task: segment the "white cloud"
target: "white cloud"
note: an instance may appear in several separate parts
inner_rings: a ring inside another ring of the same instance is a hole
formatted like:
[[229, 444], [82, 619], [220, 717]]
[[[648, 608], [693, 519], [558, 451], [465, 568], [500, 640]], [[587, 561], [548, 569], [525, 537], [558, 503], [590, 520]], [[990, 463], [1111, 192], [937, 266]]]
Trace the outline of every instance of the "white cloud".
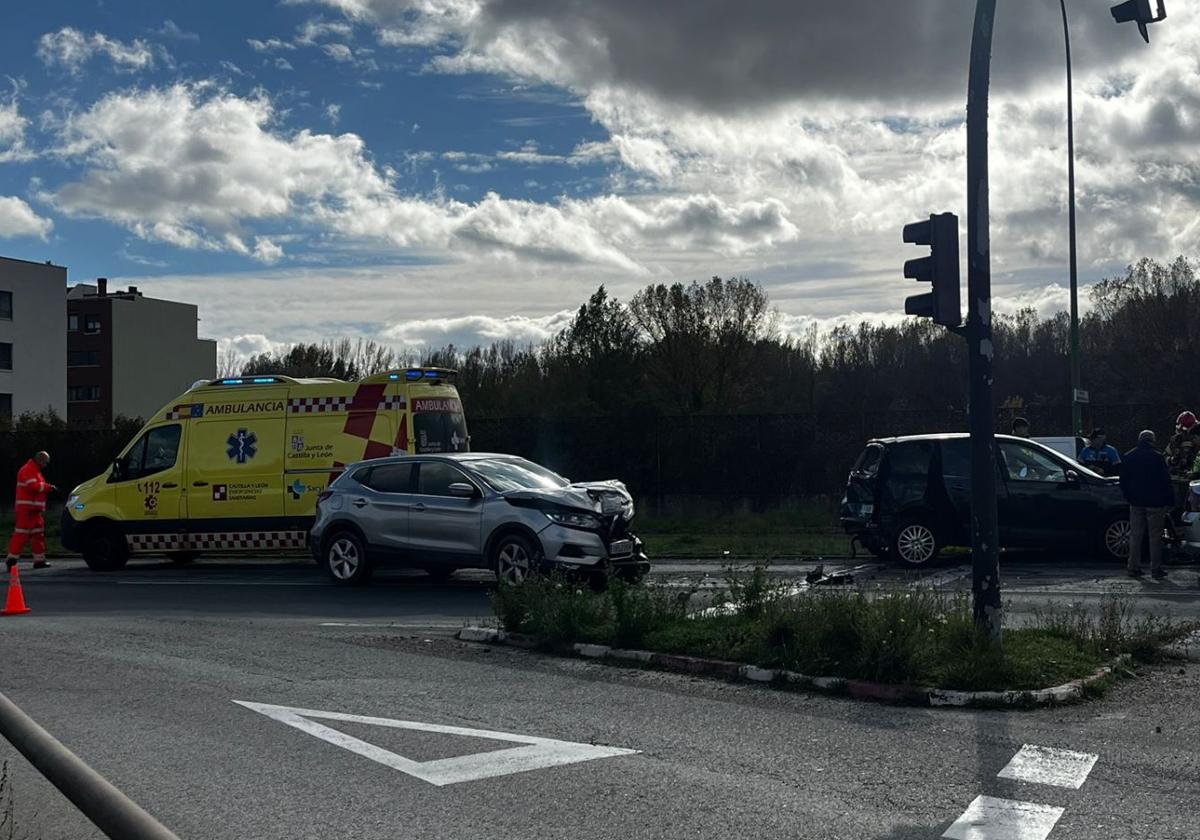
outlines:
[[325, 54], [336, 61], [341, 62], [349, 62], [354, 60], [354, 55], [349, 46], [340, 43], [322, 44], [322, 49]]
[[384, 339], [411, 347], [435, 347], [453, 344], [458, 347], [485, 346], [498, 341], [510, 340], [520, 345], [539, 344], [565, 327], [574, 315], [572, 309], [540, 317], [472, 315], [456, 317], [406, 320], [388, 327], [381, 332]]
[[333, 37], [340, 38], [349, 38], [353, 33], [353, 28], [348, 24], [341, 22], [331, 22], [318, 19], [310, 19], [299, 27], [294, 41], [296, 44], [311, 46], [324, 39]]
[[[614, 201], [596, 200], [588, 215], [599, 231], [645, 267], [675, 271], [702, 265], [702, 252], [682, 253], [687, 247], [761, 255], [746, 270], [774, 278], [802, 275], [811, 260], [843, 261], [842, 312], [854, 305], [847, 297], [871, 292], [852, 278], [873, 271], [897, 303], [909, 289], [888, 279], [909, 254], [896, 244], [900, 225], [933, 211], [952, 210], [965, 219], [965, 141], [961, 94], [970, 9], [924, 1], [890, 5], [864, 0], [835, 4], [761, 3], [751, 15], [716, 0], [673, 6], [671, 15], [643, 0], [572, 4], [566, 14], [560, 0], [312, 0], [374, 29], [382, 44], [439, 48], [427, 68], [435, 72], [487, 72], [522, 85], [553, 85], [576, 97], [608, 135], [603, 144], [625, 169], [613, 172]], [[1152, 52], [1126, 27], [1114, 27], [1106, 14], [1080, 11], [1072, 18], [1073, 39], [1089, 46], [1074, 56], [1081, 276], [1093, 279], [1143, 255], [1164, 257], [1200, 251], [1200, 145], [1200, 69], [1193, 58], [1200, 17], [1180, 14], [1155, 29]], [[1054, 9], [1023, 0], [997, 22], [992, 114], [992, 271], [1036, 289], [1062, 276], [1066, 259], [1065, 138], [1059, 21]], [[459, 160], [458, 168], [479, 173], [500, 163], [543, 165], [558, 161], [538, 150], [522, 149]], [[628, 208], [654, 208], [656, 200], [673, 199], [691, 209], [677, 220], [642, 217]], [[647, 249], [653, 241], [675, 245], [675, 254], [648, 253], [624, 238], [630, 229]], [[777, 215], [731, 215], [722, 208], [745, 208], [750, 201]], [[721, 43], [722, 49], [697, 62], [696, 44]], [[705, 217], [721, 226], [712, 235], [703, 235]]]
[[16, 91], [14, 91], [7, 101], [0, 100], [0, 163], [28, 160], [36, 156], [25, 144], [25, 133], [30, 121], [20, 114]]
[[491, 257], [612, 266], [637, 275], [648, 271], [632, 253], [641, 247], [720, 248], [735, 253], [794, 238], [795, 230], [781, 204], [773, 200], [728, 202], [711, 195], [637, 201], [615, 196], [550, 204], [504, 198], [492, 192], [473, 205], [436, 196], [421, 198], [402, 194], [394, 183], [398, 173], [375, 166], [359, 136], [278, 131], [273, 107], [265, 95], [246, 100], [212, 86], [176, 86], [166, 89], [113, 93], [67, 121], [59, 153], [86, 165], [79, 179], [45, 192], [45, 198], [70, 215], [108, 218], [142, 237], [186, 248], [231, 251], [267, 261], [282, 257], [276, 246], [249, 247], [246, 235], [267, 222], [279, 229], [304, 224], [344, 238], [388, 243], [399, 249], [419, 249], [460, 259]]
[[160, 28], [153, 32], [158, 35], [179, 40], [196, 41], [200, 41], [200, 36], [196, 33], [183, 30], [172, 19], [166, 19]]
[[296, 49], [295, 45], [289, 42], [273, 37], [265, 40], [251, 38], [247, 39], [247, 43], [254, 51], [263, 53], [284, 50], [292, 50]]
[[53, 228], [53, 222], [49, 219], [41, 217], [22, 199], [12, 196], [0, 196], [0, 238], [8, 238], [22, 236], [30, 236], [45, 240]]
[[43, 34], [38, 41], [37, 56], [48, 66], [60, 66], [73, 73], [78, 73], [83, 65], [96, 55], [106, 55], [118, 71], [133, 71], [152, 68], [155, 62], [154, 50], [144, 41], [137, 39], [127, 43], [111, 38], [99, 32], [88, 34], [72, 27], [64, 27], [56, 32]]

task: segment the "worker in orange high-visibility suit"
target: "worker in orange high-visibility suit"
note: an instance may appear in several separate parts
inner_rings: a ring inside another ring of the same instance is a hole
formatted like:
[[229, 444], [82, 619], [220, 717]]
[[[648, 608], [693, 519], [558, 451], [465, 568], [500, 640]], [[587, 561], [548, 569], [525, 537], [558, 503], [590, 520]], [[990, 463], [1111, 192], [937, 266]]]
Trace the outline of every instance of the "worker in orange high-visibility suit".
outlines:
[[35, 569], [45, 568], [49, 566], [45, 558], [46, 548], [44, 515], [47, 495], [56, 488], [44, 480], [42, 469], [49, 463], [50, 457], [46, 451], [37, 452], [19, 471], [17, 478], [15, 504], [15, 531], [9, 544], [6, 567], [9, 571], [17, 564], [27, 541], [31, 542]]

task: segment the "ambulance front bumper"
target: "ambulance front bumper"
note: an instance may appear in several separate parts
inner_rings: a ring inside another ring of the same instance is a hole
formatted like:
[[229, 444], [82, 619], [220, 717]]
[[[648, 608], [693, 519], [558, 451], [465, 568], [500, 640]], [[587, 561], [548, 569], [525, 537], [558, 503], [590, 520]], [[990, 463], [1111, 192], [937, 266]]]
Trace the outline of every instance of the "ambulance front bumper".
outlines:
[[80, 524], [71, 516], [69, 507], [62, 510], [60, 526], [61, 530], [60, 537], [60, 542], [64, 549], [71, 552], [78, 553], [82, 551], [82, 544], [80, 538]]

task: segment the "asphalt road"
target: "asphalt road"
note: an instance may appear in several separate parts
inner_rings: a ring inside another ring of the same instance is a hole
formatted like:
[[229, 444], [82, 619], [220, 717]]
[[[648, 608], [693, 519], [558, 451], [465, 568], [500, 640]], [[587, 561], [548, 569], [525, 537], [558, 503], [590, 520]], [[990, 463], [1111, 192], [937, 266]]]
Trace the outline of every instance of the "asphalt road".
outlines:
[[[1149, 669], [1100, 701], [1036, 712], [945, 711], [884, 706], [458, 643], [449, 636], [460, 625], [488, 613], [487, 584], [478, 577], [440, 586], [395, 576], [363, 590], [328, 586], [311, 564], [267, 562], [202, 563], [187, 569], [139, 563], [116, 575], [94, 576], [69, 561], [23, 577], [32, 615], [0, 619], [0, 687], [40, 723], [183, 838], [723, 838], [752, 836], [889, 840], [941, 837], [980, 795], [1023, 804], [1004, 811], [1033, 821], [1048, 806], [1061, 809], [1050, 838], [1195, 838], [1200, 789], [1200, 667], [1178, 665]], [[7, 762], [16, 838], [84, 838], [98, 836], [78, 813], [6, 744], [0, 741], [0, 761]], [[1042, 569], [1039, 593], [1121, 587], [1143, 603], [1191, 611], [1200, 597], [1194, 569], [1178, 569], [1156, 589], [1086, 566], [1067, 571]], [[1025, 744], [1081, 752], [1097, 758], [1078, 788], [997, 777]], [[236, 701], [411, 723], [406, 729], [363, 720], [321, 718], [290, 725]], [[575, 746], [536, 743], [526, 749], [569, 763], [518, 771], [506, 752], [512, 736], [572, 742]], [[884, 585], [911, 585], [888, 570], [862, 570]], [[682, 565], [661, 569], [667, 581], [705, 575]], [[584, 760], [591, 744], [637, 752]], [[954, 587], [956, 566], [937, 571]], [[1015, 564], [1005, 578], [1020, 590]], [[483, 731], [431, 731], [430, 725]]]

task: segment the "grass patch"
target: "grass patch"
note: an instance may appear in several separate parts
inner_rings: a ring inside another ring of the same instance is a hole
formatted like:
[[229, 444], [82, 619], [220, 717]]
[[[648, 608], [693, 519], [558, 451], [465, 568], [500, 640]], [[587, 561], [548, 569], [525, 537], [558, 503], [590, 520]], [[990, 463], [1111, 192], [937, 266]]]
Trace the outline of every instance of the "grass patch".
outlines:
[[689, 592], [669, 592], [650, 585], [615, 582], [604, 592], [595, 592], [558, 577], [531, 579], [517, 586], [501, 586], [493, 596], [493, 608], [506, 630], [534, 635], [546, 648], [584, 642], [733, 661], [817, 676], [971, 691], [1032, 690], [1057, 685], [1089, 675], [1121, 653], [1154, 662], [1170, 642], [1195, 629], [1195, 624], [1135, 612], [1130, 601], [1110, 597], [1094, 612], [1074, 605], [1042, 608], [1030, 626], [1005, 630], [1003, 649], [976, 635], [969, 596], [926, 589], [904, 593], [858, 590], [819, 590], [791, 596], [759, 566], [747, 573], [730, 573], [729, 593], [722, 609], [688, 613]]
[[655, 556], [754, 556], [827, 555], [846, 554], [849, 549], [849, 538], [840, 527], [835, 512], [825, 500], [802, 500], [756, 511], [748, 508], [734, 508], [696, 503], [675, 511], [651, 511], [641, 506], [635, 529], [646, 542]]

